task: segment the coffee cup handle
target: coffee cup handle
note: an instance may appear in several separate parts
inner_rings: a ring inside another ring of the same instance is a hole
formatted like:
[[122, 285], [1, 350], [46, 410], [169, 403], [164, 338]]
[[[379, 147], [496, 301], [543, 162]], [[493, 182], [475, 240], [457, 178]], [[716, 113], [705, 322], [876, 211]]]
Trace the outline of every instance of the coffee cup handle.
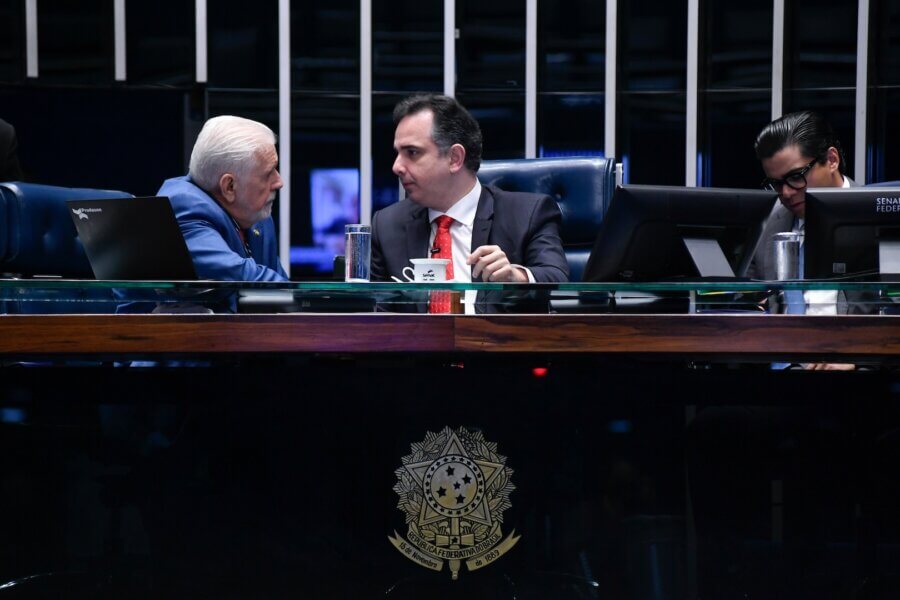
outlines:
[[[408, 267], [403, 268], [401, 272], [403, 276], [408, 280], [406, 281], [412, 282], [415, 280], [414, 277], [414, 271], [412, 267], [406, 266]], [[406, 272], [409, 271], [409, 273]]]

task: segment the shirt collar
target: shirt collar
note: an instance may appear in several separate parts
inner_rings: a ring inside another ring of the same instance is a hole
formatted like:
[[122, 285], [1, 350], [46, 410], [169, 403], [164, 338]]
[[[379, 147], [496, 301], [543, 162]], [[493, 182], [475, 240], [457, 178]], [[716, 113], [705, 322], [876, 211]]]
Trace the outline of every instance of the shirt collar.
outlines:
[[465, 195], [458, 201], [445, 213], [432, 209], [428, 209], [429, 222], [431, 223], [438, 217], [445, 214], [451, 217], [457, 222], [462, 223], [470, 228], [474, 225], [474, 221], [482, 189], [480, 182], [476, 179], [472, 190]]
[[850, 188], [850, 182], [848, 178], [842, 175], [842, 185], [841, 187], [845, 189]]

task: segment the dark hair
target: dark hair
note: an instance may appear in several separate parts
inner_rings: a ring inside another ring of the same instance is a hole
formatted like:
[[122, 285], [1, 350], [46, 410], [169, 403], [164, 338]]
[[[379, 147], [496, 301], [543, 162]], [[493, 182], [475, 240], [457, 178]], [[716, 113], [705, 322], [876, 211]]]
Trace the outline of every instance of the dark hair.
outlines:
[[463, 106], [453, 98], [436, 94], [417, 94], [401, 100], [395, 107], [393, 113], [393, 121], [395, 128], [403, 118], [429, 109], [433, 115], [432, 139], [442, 155], [446, 154], [452, 145], [461, 144], [465, 150], [465, 167], [475, 174], [480, 167], [482, 155], [482, 135], [479, 124]]
[[823, 164], [826, 160], [828, 148], [835, 147], [839, 156], [839, 169], [841, 174], [846, 174], [846, 163], [841, 145], [835, 135], [831, 126], [820, 114], [809, 110], [787, 114], [769, 123], [758, 135], [754, 146], [758, 160], [770, 158], [783, 148], [796, 144], [802, 156], [808, 156]]

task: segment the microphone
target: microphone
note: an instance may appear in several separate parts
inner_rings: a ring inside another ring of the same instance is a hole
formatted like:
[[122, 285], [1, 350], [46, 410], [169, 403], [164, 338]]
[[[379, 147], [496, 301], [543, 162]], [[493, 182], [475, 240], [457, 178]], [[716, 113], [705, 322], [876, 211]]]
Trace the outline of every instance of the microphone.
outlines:
[[430, 249], [429, 253], [432, 255], [442, 252], [440, 247], [434, 247]]

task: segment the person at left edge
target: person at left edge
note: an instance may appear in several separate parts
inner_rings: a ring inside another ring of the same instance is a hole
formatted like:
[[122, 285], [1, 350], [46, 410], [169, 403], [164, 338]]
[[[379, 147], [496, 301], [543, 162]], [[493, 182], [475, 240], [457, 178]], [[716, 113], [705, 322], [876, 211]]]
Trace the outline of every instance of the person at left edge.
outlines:
[[0, 120], [0, 182], [15, 181], [22, 181], [23, 175], [17, 152], [18, 144], [15, 129], [12, 125], [1, 119]]
[[274, 223], [271, 214], [277, 191], [284, 185], [277, 168], [278, 161], [275, 133], [262, 123], [235, 116], [220, 116], [209, 119], [204, 125], [193, 147], [188, 175], [166, 180], [157, 194], [169, 198], [199, 278], [228, 281], [284, 281], [288, 278], [278, 258]]

